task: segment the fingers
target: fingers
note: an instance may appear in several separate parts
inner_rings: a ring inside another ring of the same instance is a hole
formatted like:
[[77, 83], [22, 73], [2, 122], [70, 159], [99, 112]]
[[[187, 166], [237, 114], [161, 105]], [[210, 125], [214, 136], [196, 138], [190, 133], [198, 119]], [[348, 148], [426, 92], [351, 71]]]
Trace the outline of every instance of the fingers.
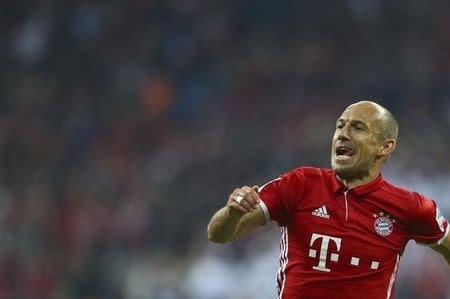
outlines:
[[[246, 214], [248, 211], [239, 203], [241, 203], [243, 198], [242, 195], [239, 194], [239, 189], [236, 189], [230, 196], [228, 201], [227, 206], [242, 213], [242, 214]], [[242, 199], [239, 199], [239, 197], [242, 197]]]
[[248, 186], [244, 186], [241, 188], [235, 189], [233, 193], [230, 196], [227, 205], [244, 213], [252, 212], [256, 209], [260, 200], [258, 194], [258, 186], [254, 186], [251, 188]]
[[[239, 206], [245, 209], [246, 212], [250, 212], [253, 211], [253, 205], [251, 196], [249, 195], [247, 190], [243, 188], [240, 188], [236, 193], [236, 197], [235, 199]], [[240, 197], [241, 197], [241, 199], [237, 198]]]
[[254, 189], [247, 186], [243, 186], [242, 189], [247, 193], [247, 197], [244, 197], [247, 201], [252, 207], [256, 207], [259, 201], [259, 197], [257, 193]]
[[247, 210], [242, 206], [236, 202], [234, 201], [230, 201], [228, 204], [229, 207], [235, 210], [237, 210], [243, 214], [245, 214], [249, 212], [248, 210]]

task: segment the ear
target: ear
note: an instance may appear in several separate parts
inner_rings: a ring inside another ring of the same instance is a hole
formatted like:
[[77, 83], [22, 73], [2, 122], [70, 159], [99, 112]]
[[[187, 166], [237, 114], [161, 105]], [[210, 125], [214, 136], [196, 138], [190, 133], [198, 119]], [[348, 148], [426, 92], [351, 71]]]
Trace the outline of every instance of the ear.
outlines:
[[386, 156], [390, 155], [395, 150], [396, 146], [396, 140], [394, 139], [388, 139], [384, 141], [382, 147], [380, 147], [379, 151], [379, 155]]

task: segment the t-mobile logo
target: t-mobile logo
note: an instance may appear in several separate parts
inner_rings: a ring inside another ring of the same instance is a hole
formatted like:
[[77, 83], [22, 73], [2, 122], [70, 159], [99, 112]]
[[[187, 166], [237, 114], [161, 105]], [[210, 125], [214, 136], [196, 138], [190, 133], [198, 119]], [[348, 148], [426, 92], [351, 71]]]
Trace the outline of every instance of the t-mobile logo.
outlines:
[[[321, 246], [320, 251], [319, 262], [317, 266], [313, 266], [313, 269], [326, 272], [330, 272], [330, 269], [326, 267], [326, 263], [328, 254], [328, 249], [330, 241], [334, 242], [336, 244], [337, 252], [341, 251], [340, 250], [341, 244], [342, 239], [325, 235], [313, 233], [311, 238], [310, 247], [312, 247], [317, 239], [321, 239]], [[334, 262], [338, 262], [340, 256], [336, 253], [331, 253], [330, 260]], [[310, 249], [309, 254], [310, 257], [315, 258], [317, 257], [317, 251], [314, 249]]]

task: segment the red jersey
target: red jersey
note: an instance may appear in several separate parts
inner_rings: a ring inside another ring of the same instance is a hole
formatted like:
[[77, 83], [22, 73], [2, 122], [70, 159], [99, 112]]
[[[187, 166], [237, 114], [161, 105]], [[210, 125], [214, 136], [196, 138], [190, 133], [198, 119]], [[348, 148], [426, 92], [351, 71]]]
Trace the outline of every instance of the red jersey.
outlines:
[[392, 185], [384, 180], [381, 175], [373, 182], [353, 188], [346, 188], [336, 178], [332, 170], [307, 167], [300, 167], [283, 175], [260, 188], [261, 206], [267, 220], [275, 220], [281, 228], [282, 236], [281, 243], [280, 266], [277, 276], [278, 299], [310, 299], [317, 298], [368, 299], [393, 298], [393, 291], [400, 258], [408, 241], [412, 239], [419, 243], [431, 245], [438, 244], [444, 240], [449, 231], [449, 225], [438, 209], [435, 202], [420, 195]]

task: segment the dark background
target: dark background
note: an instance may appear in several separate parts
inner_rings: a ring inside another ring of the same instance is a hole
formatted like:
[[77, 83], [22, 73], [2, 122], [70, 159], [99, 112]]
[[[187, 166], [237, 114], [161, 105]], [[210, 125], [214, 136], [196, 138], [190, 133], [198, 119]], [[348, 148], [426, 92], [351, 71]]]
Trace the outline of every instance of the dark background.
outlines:
[[[399, 148], [388, 163], [384, 176], [403, 186], [422, 192], [438, 201], [446, 217], [450, 217], [450, 156], [450, 8], [449, 1], [385, 0], [309, 1], [208, 1], [204, 0], [56, 1], [3, 0], [0, 7], [0, 298], [37, 299], [53, 298], [82, 299], [179, 299], [274, 298], [279, 235], [273, 225], [232, 245], [218, 246], [207, 243], [205, 228], [213, 212], [224, 205], [233, 188], [265, 182], [298, 165], [329, 166], [330, 140], [336, 119], [347, 105], [361, 99], [375, 100], [390, 109], [400, 120]], [[450, 296], [448, 267], [431, 250], [409, 246], [400, 269], [396, 298], [444, 299]]]

